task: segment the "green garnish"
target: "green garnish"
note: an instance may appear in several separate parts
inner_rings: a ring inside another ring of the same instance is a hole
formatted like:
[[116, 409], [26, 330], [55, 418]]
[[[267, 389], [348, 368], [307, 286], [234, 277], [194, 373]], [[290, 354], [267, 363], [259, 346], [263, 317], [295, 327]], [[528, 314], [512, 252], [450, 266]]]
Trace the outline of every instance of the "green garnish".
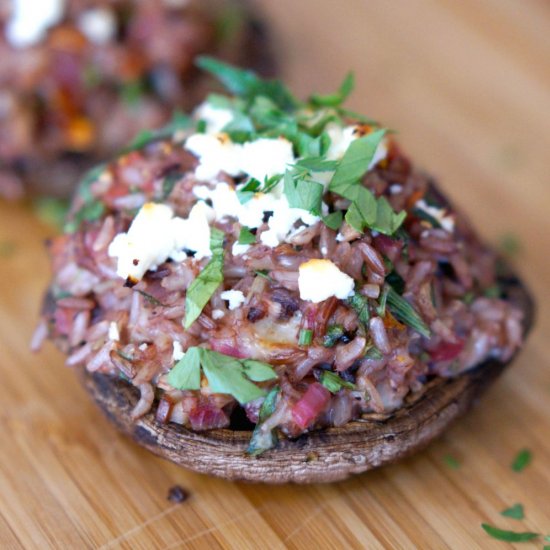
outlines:
[[164, 179], [162, 183], [162, 194], [163, 200], [166, 200], [172, 192], [176, 184], [183, 178], [181, 173], [174, 172], [167, 175]]
[[133, 289], [141, 295], [150, 303], [155, 306], [161, 306], [166, 307], [165, 305], [152, 295], [142, 290], [138, 289]]
[[450, 467], [451, 469], [458, 470], [460, 467], [460, 463], [454, 456], [450, 455], [446, 455], [443, 459], [446, 465]]
[[512, 506], [506, 509], [501, 512], [502, 516], [508, 517], [519, 520], [523, 520], [525, 516], [524, 515], [524, 508], [522, 504], [517, 503]]
[[359, 293], [355, 293], [346, 300], [346, 302], [357, 314], [359, 320], [363, 325], [367, 325], [369, 321], [370, 317], [368, 299]]
[[146, 87], [144, 82], [142, 78], [122, 84], [120, 91], [120, 96], [123, 102], [129, 106], [133, 108], [137, 107], [141, 101], [146, 91]]
[[339, 229], [342, 224], [343, 220], [343, 215], [342, 211], [336, 211], [323, 217], [323, 221], [327, 227], [335, 231]]
[[541, 536], [537, 533], [529, 532], [516, 532], [504, 530], [497, 528], [485, 523], [481, 525], [487, 534], [496, 539], [505, 541], [510, 542], [524, 542], [532, 540]]
[[244, 245], [254, 244], [256, 241], [256, 237], [251, 231], [248, 227], [243, 226], [240, 231], [239, 237], [238, 239], [238, 243]]
[[428, 338], [431, 334], [429, 327], [424, 322], [420, 316], [408, 301], [397, 293], [391, 286], [387, 295], [387, 304], [391, 312], [398, 320], [417, 331], [422, 335]]
[[334, 346], [340, 339], [345, 333], [345, 328], [341, 325], [330, 325], [327, 329], [324, 337], [323, 344], [324, 346], [329, 348]]
[[486, 288], [483, 293], [485, 297], [490, 298], [497, 298], [501, 296], [501, 290], [499, 286], [500, 285], [493, 285], [493, 286]]
[[337, 373], [330, 371], [322, 371], [319, 379], [320, 383], [328, 389], [331, 393], [335, 393], [339, 392], [343, 388], [355, 390], [356, 388], [353, 383], [343, 380]]
[[284, 176], [284, 192], [287, 198], [290, 207], [303, 209], [317, 215], [321, 212], [321, 204], [324, 188], [321, 184], [304, 178], [294, 177], [290, 171], [287, 171]]
[[266, 394], [265, 390], [257, 386], [252, 382], [262, 382], [276, 379], [277, 375], [270, 365], [254, 360], [241, 360], [213, 351], [198, 347], [190, 347], [184, 356], [170, 371], [167, 378], [169, 384], [180, 390], [200, 390], [200, 371], [201, 367], [212, 392], [232, 395], [239, 403], [244, 404], [259, 398]]
[[339, 89], [336, 93], [325, 95], [314, 94], [310, 98], [310, 103], [316, 106], [335, 107], [339, 107], [347, 98], [353, 90], [355, 85], [354, 74], [350, 72], [346, 76]]
[[205, 133], [207, 128], [207, 123], [205, 120], [199, 119], [196, 124], [196, 128], [195, 129], [196, 133]]
[[278, 440], [275, 430], [265, 431], [262, 426], [266, 419], [270, 417], [274, 412], [276, 407], [277, 399], [279, 392], [279, 387], [277, 386], [269, 391], [263, 402], [259, 412], [259, 417], [246, 452], [252, 456], [258, 456], [267, 450], [271, 449], [277, 444]]
[[224, 250], [223, 249], [224, 233], [216, 228], [211, 229], [210, 245], [212, 253], [212, 257], [205, 267], [187, 289], [185, 307], [186, 314], [184, 326], [187, 330], [199, 316], [213, 294], [223, 281]]
[[311, 345], [313, 338], [313, 331], [309, 329], [301, 329], [299, 335], [298, 341], [298, 345], [301, 346], [306, 347]]
[[532, 460], [532, 452], [526, 448], [519, 451], [514, 460], [511, 466], [512, 470], [516, 472], [521, 472], [529, 465]]
[[69, 209], [69, 202], [63, 199], [52, 197], [41, 197], [33, 200], [33, 208], [38, 218], [47, 224], [59, 229], [63, 228], [66, 216]]

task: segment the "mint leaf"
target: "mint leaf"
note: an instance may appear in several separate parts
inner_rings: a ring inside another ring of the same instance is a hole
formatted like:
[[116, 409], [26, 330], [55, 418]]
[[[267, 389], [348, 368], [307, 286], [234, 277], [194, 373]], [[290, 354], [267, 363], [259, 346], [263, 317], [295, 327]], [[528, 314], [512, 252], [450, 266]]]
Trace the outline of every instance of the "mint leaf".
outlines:
[[181, 390], [200, 390], [200, 375], [201, 349], [197, 347], [190, 347], [181, 360], [177, 363], [168, 374], [167, 379], [169, 384], [175, 388]]
[[538, 533], [528, 532], [515, 532], [501, 529], [497, 528], [485, 523], [484, 522], [481, 526], [490, 536], [496, 539], [505, 541], [510, 542], [525, 542], [539, 537], [540, 535]]
[[518, 453], [513, 462], [511, 466], [512, 470], [519, 473], [525, 469], [530, 463], [532, 459], [532, 452], [528, 449], [521, 449]]
[[212, 253], [212, 257], [205, 267], [187, 289], [185, 307], [186, 314], [184, 326], [187, 330], [199, 316], [213, 294], [223, 281], [223, 276], [224, 254], [223, 247], [224, 233], [216, 228], [211, 228], [211, 234], [210, 245]]
[[353, 383], [343, 380], [337, 373], [330, 371], [322, 371], [319, 381], [324, 386], [332, 393], [336, 393], [343, 388], [350, 389], [355, 389], [355, 385]]
[[248, 227], [243, 226], [240, 231], [238, 242], [240, 244], [246, 245], [250, 244], [254, 244], [256, 241], [256, 237], [251, 231]]
[[314, 106], [336, 107], [340, 106], [352, 92], [355, 84], [354, 74], [350, 72], [346, 76], [339, 89], [335, 94], [323, 95], [315, 94], [311, 96], [310, 101]]
[[519, 520], [524, 520], [524, 509], [522, 504], [517, 503], [501, 512], [502, 516], [508, 517]]

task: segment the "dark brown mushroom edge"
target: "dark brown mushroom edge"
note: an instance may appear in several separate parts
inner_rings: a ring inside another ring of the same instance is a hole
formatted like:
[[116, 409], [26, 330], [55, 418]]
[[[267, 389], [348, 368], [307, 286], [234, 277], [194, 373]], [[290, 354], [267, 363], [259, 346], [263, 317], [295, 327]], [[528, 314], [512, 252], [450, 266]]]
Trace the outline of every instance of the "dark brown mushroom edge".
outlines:
[[172, 123], [85, 176], [75, 195], [64, 232], [48, 243], [54, 272], [33, 346], [49, 337], [67, 356], [67, 364], [78, 371], [86, 389], [120, 430], [151, 451], [190, 469], [231, 479], [275, 483], [331, 482], [386, 464], [413, 453], [443, 432], [454, 419], [465, 412], [516, 356], [533, 322], [533, 303], [519, 279], [476, 234], [465, 216], [452, 206], [428, 175], [416, 169], [389, 133], [379, 125], [343, 108], [342, 104], [354, 84], [350, 74], [336, 93], [299, 100], [280, 81], [269, 81], [210, 57], [199, 57], [198, 66], [218, 77], [235, 96], [212, 95], [189, 116], [179, 114]]
[[[281, 439], [275, 449], [267, 451], [258, 457], [246, 455], [252, 432], [235, 429], [221, 429], [197, 433], [176, 424], [160, 425], [152, 412], [137, 421], [132, 419], [131, 413], [139, 398], [139, 392], [127, 383], [107, 375], [87, 373], [84, 368], [79, 371], [82, 384], [111, 422], [121, 431], [152, 452], [175, 463], [195, 471], [234, 480], [268, 483], [320, 483], [340, 481], [349, 477], [402, 459], [423, 448], [445, 431], [453, 421], [465, 413], [512, 362], [514, 358], [507, 362], [490, 360], [456, 378], [431, 380], [419, 393], [409, 395], [404, 406], [391, 415], [369, 414], [340, 428], [330, 428], [305, 434], [296, 439]], [[521, 309], [524, 315], [523, 328], [526, 337], [534, 321], [534, 302], [522, 282], [502, 263], [501, 285], [507, 298]]]
[[213, 88], [214, 82], [194, 67], [194, 58], [200, 54], [216, 55], [228, 61], [249, 67], [267, 76], [274, 74], [275, 64], [267, 29], [248, 3], [238, 0], [195, 0], [176, 2], [114, 0], [110, 2], [79, 0], [70, 0], [62, 7], [62, 2], [45, 4], [43, 12], [37, 14], [13, 4], [0, 8], [0, 96], [2, 103], [0, 114], [0, 197], [17, 199], [24, 193], [69, 197], [79, 174], [118, 152], [143, 128], [155, 128], [167, 123], [174, 109], [189, 110], [200, 102]]

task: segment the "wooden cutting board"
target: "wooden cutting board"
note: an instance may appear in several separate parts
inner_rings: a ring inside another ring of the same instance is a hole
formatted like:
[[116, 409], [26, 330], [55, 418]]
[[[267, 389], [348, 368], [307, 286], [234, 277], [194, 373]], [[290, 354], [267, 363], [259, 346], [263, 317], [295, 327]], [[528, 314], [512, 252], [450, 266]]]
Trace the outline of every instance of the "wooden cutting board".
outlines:
[[[332, 91], [348, 69], [357, 71], [357, 89], [349, 104], [400, 130], [400, 139], [414, 158], [440, 178], [451, 197], [467, 211], [485, 238], [495, 243], [506, 231], [517, 235], [523, 247], [516, 261], [539, 301], [539, 323], [516, 365], [495, 385], [478, 407], [426, 451], [404, 462], [333, 485], [271, 487], [227, 482], [188, 472], [152, 456], [118, 434], [89, 401], [60, 354], [48, 346], [39, 356], [27, 351], [41, 295], [48, 278], [48, 262], [41, 242], [52, 231], [35, 219], [25, 206], [0, 204], [0, 375], [0, 404], [3, 436], [0, 451], [0, 548], [8, 548], [314, 548], [504, 548], [506, 544], [489, 538], [479, 526], [484, 521], [504, 528], [550, 534], [550, 361], [544, 351], [550, 329], [550, 263], [547, 244], [550, 233], [550, 4], [545, 0], [276, 0], [256, 0], [270, 18], [285, 73], [296, 92]], [[520, 474], [509, 467], [520, 448], [531, 448], [534, 461]], [[174, 505], [166, 499], [169, 488], [178, 483], [191, 493], [188, 502]], [[503, 518], [498, 512], [517, 502], [525, 505], [525, 521]], [[447, 454], [457, 458], [461, 467], [452, 470], [445, 461]], [[521, 547], [543, 548], [542, 540]]]

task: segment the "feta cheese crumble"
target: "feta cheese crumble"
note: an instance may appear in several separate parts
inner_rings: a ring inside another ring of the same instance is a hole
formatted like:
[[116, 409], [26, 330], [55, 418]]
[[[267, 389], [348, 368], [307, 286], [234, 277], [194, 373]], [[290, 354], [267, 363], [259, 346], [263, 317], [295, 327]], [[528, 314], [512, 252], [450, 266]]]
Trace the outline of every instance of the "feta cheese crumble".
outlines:
[[425, 212], [438, 221], [443, 229], [451, 233], [454, 231], [455, 224], [455, 220], [453, 214], [448, 214], [446, 209], [442, 208], [438, 208], [430, 205], [426, 203], [423, 198], [415, 203], [415, 207]]
[[231, 110], [213, 106], [213, 105], [208, 102], [203, 102], [194, 112], [195, 119], [202, 120], [206, 123], [206, 134], [213, 134], [221, 132], [225, 126], [233, 120], [233, 114]]
[[99, 8], [87, 10], [79, 17], [78, 26], [82, 33], [92, 42], [98, 45], [103, 45], [112, 40], [115, 35], [117, 28], [117, 24], [116, 19], [112, 11], [106, 8]]
[[46, 36], [48, 29], [61, 21], [63, 17], [65, 9], [65, 0], [12, 0], [12, 13], [6, 27], [6, 38], [11, 45], [16, 48], [23, 48], [32, 46], [37, 44]]
[[333, 296], [342, 299], [346, 299], [354, 293], [354, 282], [353, 278], [343, 272], [331, 261], [327, 259], [312, 259], [300, 265], [299, 270], [298, 284], [301, 299], [319, 303]]
[[108, 332], [108, 336], [109, 340], [117, 342], [120, 340], [120, 335], [117, 323], [113, 321], [113, 322], [110, 323]]
[[221, 293], [220, 296], [222, 299], [228, 301], [228, 306], [231, 311], [239, 307], [244, 303], [246, 299], [244, 295], [241, 291], [235, 290], [228, 290]]
[[136, 282], [140, 280], [148, 270], [154, 270], [161, 264], [170, 258], [180, 261], [186, 257], [183, 249], [194, 251], [196, 259], [211, 256], [210, 243], [210, 224], [213, 220], [213, 213], [211, 208], [201, 201], [194, 205], [187, 219], [175, 217], [172, 208], [167, 205], [148, 203], [143, 206], [133, 221], [127, 233], [120, 233], [113, 240], [108, 249], [108, 256], [118, 258], [117, 273], [120, 277]]
[[173, 341], [173, 352], [172, 356], [174, 361], [177, 362], [181, 360], [184, 356], [185, 354], [182, 347], [181, 343], [178, 341]]

